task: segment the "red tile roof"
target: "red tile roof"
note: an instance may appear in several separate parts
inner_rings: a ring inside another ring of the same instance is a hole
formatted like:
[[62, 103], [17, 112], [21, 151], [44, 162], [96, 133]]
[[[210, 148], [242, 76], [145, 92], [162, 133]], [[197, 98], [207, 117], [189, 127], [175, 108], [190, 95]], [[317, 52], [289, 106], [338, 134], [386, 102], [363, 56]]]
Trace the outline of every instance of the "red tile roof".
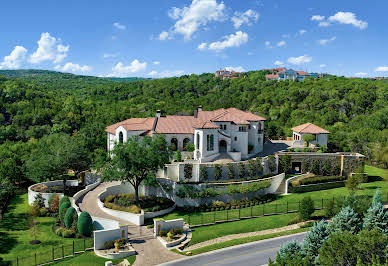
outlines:
[[315, 125], [311, 123], [306, 123], [301, 125], [300, 125], [293, 128], [291, 129], [295, 132], [299, 133], [316, 134], [329, 134], [330, 132]]
[[[193, 116], [173, 116], [159, 117], [156, 124], [155, 132], [165, 134], [194, 134], [194, 128], [219, 128], [219, 126], [212, 122], [232, 122], [241, 125], [249, 125], [249, 122], [254, 121], [265, 121], [266, 119], [260, 116], [234, 108], [222, 109], [224, 108], [211, 111], [199, 111], [196, 118]], [[115, 135], [115, 131], [119, 126], [123, 126], [127, 131], [146, 131], [141, 134], [144, 135], [149, 135], [151, 134], [155, 118], [133, 118], [117, 123], [107, 127], [106, 131]]]
[[279, 77], [278, 74], [266, 74], [265, 77], [267, 79], [277, 79]]

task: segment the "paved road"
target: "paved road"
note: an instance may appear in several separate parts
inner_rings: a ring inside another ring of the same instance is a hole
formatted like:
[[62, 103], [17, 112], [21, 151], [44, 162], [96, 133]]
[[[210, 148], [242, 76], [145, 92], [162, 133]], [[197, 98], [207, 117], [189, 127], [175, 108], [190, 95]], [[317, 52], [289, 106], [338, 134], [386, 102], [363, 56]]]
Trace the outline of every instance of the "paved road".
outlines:
[[268, 264], [268, 258], [274, 259], [276, 256], [276, 252], [278, 251], [282, 244], [291, 240], [295, 239], [301, 242], [305, 238], [306, 232], [270, 239], [250, 243], [227, 248], [195, 256], [166, 263], [160, 265], [167, 266], [201, 266], [208, 265], [217, 266], [234, 265], [255, 266]]

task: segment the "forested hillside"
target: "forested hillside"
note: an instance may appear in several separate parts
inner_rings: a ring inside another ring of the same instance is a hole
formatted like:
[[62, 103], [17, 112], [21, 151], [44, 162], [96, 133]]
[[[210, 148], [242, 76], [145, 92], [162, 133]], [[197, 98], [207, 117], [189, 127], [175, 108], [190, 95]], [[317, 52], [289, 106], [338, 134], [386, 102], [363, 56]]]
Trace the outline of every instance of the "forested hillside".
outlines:
[[374, 81], [362, 79], [351, 79], [332, 76], [320, 79], [297, 82], [288, 81], [280, 82], [264, 80], [264, 71], [248, 72], [244, 78], [222, 80], [214, 78], [213, 74], [192, 75], [175, 78], [118, 82], [104, 78], [80, 76], [55, 72], [29, 73], [27, 69], [24, 75], [16, 74], [11, 71], [1, 72], [7, 76], [0, 76], [0, 174], [0, 178], [28, 178], [29, 170], [26, 163], [31, 159], [41, 139], [50, 134], [68, 134], [82, 142], [90, 157], [92, 164], [97, 154], [102, 154], [106, 144], [106, 135], [103, 129], [108, 125], [132, 117], [154, 116], [157, 109], [163, 110], [165, 114], [192, 114], [194, 109], [201, 104], [205, 110], [232, 107], [255, 112], [267, 118], [266, 129], [266, 136], [291, 136], [290, 128], [305, 122], [312, 122], [330, 131], [329, 148], [334, 151], [358, 151], [370, 156], [373, 147], [377, 144], [385, 147], [388, 134], [386, 129], [388, 124], [388, 83], [383, 81]]

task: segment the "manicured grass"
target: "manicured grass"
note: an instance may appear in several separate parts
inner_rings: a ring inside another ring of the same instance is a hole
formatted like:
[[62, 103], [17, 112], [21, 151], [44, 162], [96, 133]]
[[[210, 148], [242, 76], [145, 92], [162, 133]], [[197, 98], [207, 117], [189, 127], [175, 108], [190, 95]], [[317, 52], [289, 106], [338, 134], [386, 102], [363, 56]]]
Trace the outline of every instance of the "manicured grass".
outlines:
[[[28, 231], [28, 197], [27, 192], [23, 194], [18, 194], [11, 200], [3, 219], [0, 223], [0, 257], [4, 258], [5, 261], [15, 261], [17, 257], [21, 259], [19, 265], [26, 265], [33, 264], [34, 258], [34, 254], [37, 253], [38, 263], [50, 258], [52, 258], [52, 248], [54, 248], [55, 257], [60, 257], [62, 250], [62, 245], [64, 245], [64, 252], [66, 256], [71, 253], [73, 240], [75, 241], [75, 250], [79, 250], [83, 249], [84, 241], [83, 239], [66, 239], [55, 235], [52, 231], [52, 226], [55, 222], [55, 218], [51, 217], [41, 217], [37, 218], [40, 233], [37, 238], [37, 239], [43, 242], [37, 245], [30, 245], [29, 243], [33, 238]], [[86, 246], [89, 247], [93, 244], [93, 239], [86, 239]]]
[[[306, 228], [302, 228], [291, 230], [263, 235], [254, 236], [242, 238], [235, 239], [218, 243], [210, 245], [189, 251], [194, 255], [197, 255], [203, 253], [220, 249], [237, 245], [244, 244], [251, 242], [268, 239], [283, 236], [294, 234], [307, 231], [311, 229], [308, 227]], [[178, 250], [174, 249], [173, 251], [186, 256], [186, 252], [179, 252]]]
[[[91, 251], [75, 256], [75, 257], [62, 260], [55, 263], [49, 264], [51, 265], [64, 266], [80, 266], [78, 265], [87, 266], [98, 266], [105, 265], [106, 260], [107, 261], [111, 261], [114, 265], [119, 263], [123, 261], [125, 259], [107, 259], [100, 257], [96, 256], [93, 251]], [[132, 266], [136, 259], [136, 256], [134, 255], [126, 258], [130, 264]]]
[[193, 232], [191, 241], [190, 241], [189, 245], [191, 245], [226, 235], [258, 231], [286, 226], [287, 226], [290, 221], [298, 215], [296, 214], [283, 214], [279, 215], [273, 216], [268, 216], [237, 221], [218, 224], [206, 226], [197, 227], [192, 229]]

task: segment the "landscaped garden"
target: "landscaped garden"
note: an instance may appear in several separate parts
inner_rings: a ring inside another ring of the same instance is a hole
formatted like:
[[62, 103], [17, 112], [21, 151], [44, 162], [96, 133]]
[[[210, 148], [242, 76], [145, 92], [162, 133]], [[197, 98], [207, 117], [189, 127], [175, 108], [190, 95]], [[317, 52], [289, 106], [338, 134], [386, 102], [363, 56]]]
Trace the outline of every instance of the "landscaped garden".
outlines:
[[145, 212], [154, 212], [166, 209], [172, 207], [175, 203], [169, 199], [160, 197], [152, 196], [140, 196], [138, 202], [136, 202], [134, 194], [119, 194], [117, 195], [111, 195], [106, 197], [104, 201], [104, 206], [111, 209], [116, 210], [129, 212], [133, 213], [138, 214], [143, 210]]

